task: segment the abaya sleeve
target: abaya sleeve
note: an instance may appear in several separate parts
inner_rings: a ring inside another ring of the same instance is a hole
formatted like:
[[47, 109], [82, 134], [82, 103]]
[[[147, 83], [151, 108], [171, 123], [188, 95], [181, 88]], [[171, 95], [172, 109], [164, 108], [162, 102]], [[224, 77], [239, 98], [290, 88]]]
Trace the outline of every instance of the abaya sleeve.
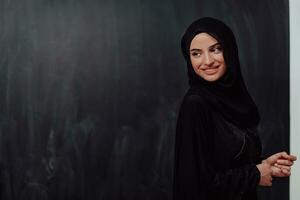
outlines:
[[255, 164], [246, 164], [239, 167], [225, 170], [221, 170], [215, 160], [215, 156], [222, 156], [225, 152], [215, 152], [214, 147], [214, 126], [212, 118], [212, 114], [206, 102], [199, 95], [191, 95], [185, 97], [182, 103], [177, 121], [175, 155], [175, 186], [174, 199], [180, 200], [187, 199], [192, 200], [199, 199], [218, 199], [221, 195], [223, 199], [238, 199], [238, 197], [251, 190], [255, 190], [260, 178], [260, 173]]

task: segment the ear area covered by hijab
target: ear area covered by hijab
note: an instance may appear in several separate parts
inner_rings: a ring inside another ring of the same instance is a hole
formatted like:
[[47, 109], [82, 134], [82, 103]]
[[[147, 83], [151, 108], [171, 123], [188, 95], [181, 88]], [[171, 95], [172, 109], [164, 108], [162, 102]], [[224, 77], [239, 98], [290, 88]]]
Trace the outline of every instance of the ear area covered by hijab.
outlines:
[[[236, 41], [233, 33], [229, 27], [220, 20], [209, 17], [201, 18], [193, 22], [186, 30], [181, 40], [181, 49], [186, 62], [190, 88], [188, 94], [196, 94], [201, 95], [216, 111], [221, 113], [226, 119], [240, 127], [246, 128], [258, 125], [260, 118], [258, 110], [245, 85], [241, 72]], [[222, 45], [224, 59], [227, 67], [225, 74], [218, 80], [211, 82], [205, 80], [194, 72], [190, 59], [189, 51], [191, 42], [195, 36], [200, 33], [207, 33], [216, 39]]]

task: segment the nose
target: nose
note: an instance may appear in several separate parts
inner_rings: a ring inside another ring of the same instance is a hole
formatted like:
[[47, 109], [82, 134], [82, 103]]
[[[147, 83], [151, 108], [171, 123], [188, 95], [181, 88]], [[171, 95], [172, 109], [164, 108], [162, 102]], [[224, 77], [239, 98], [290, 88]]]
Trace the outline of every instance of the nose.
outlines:
[[205, 53], [204, 59], [204, 63], [207, 65], [211, 65], [213, 63], [213, 59], [211, 55], [209, 53]]

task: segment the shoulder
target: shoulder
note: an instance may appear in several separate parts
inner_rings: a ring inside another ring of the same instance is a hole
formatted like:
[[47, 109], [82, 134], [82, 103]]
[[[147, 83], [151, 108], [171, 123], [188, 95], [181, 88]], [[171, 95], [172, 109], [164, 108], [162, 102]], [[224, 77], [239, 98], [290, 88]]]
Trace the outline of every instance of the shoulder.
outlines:
[[185, 95], [182, 101], [181, 108], [181, 110], [186, 110], [190, 111], [194, 113], [195, 112], [197, 113], [201, 111], [202, 112], [209, 112], [210, 110], [208, 104], [205, 99], [201, 96], [197, 94], [189, 94]]

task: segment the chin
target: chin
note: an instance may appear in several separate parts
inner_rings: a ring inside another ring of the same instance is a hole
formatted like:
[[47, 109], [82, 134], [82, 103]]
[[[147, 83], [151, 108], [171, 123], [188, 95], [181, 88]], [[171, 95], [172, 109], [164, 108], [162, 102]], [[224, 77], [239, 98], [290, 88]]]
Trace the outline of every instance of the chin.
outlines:
[[210, 77], [203, 77], [206, 81], [211, 82], [217, 81], [220, 77], [214, 77], [208, 76]]
[[224, 74], [226, 72], [221, 70], [216, 73], [214, 74], [206, 74], [205, 72], [201, 74], [197, 74], [200, 76], [205, 80], [209, 82], [213, 82], [219, 80]]
[[194, 71], [199, 75], [197, 76], [199, 76], [205, 80], [209, 82], [213, 82], [218, 80], [225, 74], [225, 70], [221, 70], [223, 69], [221, 67], [217, 72], [213, 74], [209, 74], [205, 72], [205, 70]]
[[205, 80], [209, 82], [213, 82], [216, 81], [221, 78], [221, 74], [217, 73], [218, 74], [210, 75], [204, 74], [200, 75], [199, 73], [200, 78], [201, 77]]

